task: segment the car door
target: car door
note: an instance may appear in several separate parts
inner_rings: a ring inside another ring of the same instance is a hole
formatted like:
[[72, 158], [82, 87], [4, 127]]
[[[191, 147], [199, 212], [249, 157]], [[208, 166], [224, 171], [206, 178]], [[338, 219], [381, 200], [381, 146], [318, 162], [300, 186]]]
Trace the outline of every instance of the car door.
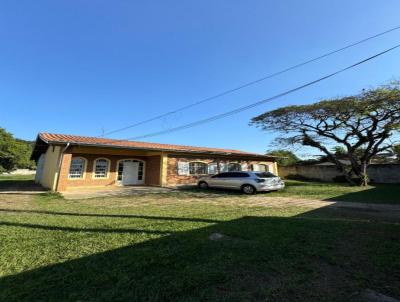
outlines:
[[229, 178], [227, 178], [226, 185], [229, 188], [240, 189], [242, 185], [246, 182], [246, 178], [250, 177], [249, 176], [248, 173], [242, 172], [233, 172], [229, 173], [231, 174]]
[[226, 185], [226, 181], [230, 173], [229, 172], [225, 172], [223, 173], [222, 173], [212, 176], [209, 181], [209, 186], [214, 187], [225, 187]]
[[218, 186], [222, 188], [230, 188], [234, 187], [233, 183], [235, 179], [234, 176], [235, 172], [224, 172], [226, 173], [221, 173], [221, 178], [219, 178], [219, 184]]

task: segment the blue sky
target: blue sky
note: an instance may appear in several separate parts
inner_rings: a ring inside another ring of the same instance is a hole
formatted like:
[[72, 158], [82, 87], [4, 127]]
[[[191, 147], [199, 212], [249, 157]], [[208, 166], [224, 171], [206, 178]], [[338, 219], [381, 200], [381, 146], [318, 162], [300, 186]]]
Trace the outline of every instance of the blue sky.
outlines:
[[[344, 1], [171, 1], [29, 1], [0, 1], [0, 125], [21, 139], [34, 139], [38, 131], [94, 136], [131, 124], [213, 95], [331, 50], [399, 25], [400, 2], [396, 0], [378, 1], [367, 0]], [[357, 93], [362, 89], [382, 84], [400, 76], [400, 49], [350, 71], [286, 97], [228, 118], [194, 128], [148, 139], [155, 142], [232, 148], [261, 152], [272, 147], [273, 134], [264, 133], [248, 124], [250, 118], [265, 111], [289, 104], [311, 103], [322, 99]], [[111, 138], [126, 138], [163, 130], [230, 110], [273, 95], [312, 80], [400, 43], [400, 30], [328, 58], [164, 119], [112, 135]]]

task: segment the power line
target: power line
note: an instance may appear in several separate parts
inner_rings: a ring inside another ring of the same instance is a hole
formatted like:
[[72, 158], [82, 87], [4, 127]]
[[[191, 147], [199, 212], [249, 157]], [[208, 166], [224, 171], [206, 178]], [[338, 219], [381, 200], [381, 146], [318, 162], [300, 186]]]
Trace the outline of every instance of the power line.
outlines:
[[166, 130], [151, 133], [139, 136], [125, 139], [130, 140], [139, 139], [161, 135], [182, 130], [200, 125], [233, 115], [252, 108], [266, 103], [281, 97], [292, 93], [312, 85], [355, 67], [389, 52], [395, 49], [400, 47], [400, 44], [395, 46], [360, 61], [349, 66], [327, 75], [297, 87], [271, 97], [266, 99], [261, 100], [246, 106], [240, 107], [230, 111], [207, 118], [180, 126], [176, 127]]
[[178, 108], [172, 111], [141, 121], [134, 124], [130, 125], [107, 132], [104, 132], [101, 137], [132, 128], [154, 121], [193, 107], [201, 104], [215, 99], [239, 90], [263, 81], [274, 77], [298, 68], [307, 64], [317, 61], [321, 59], [342, 51], [363, 43], [383, 35], [387, 34], [396, 30], [400, 29], [400, 26], [397, 26], [385, 31], [366, 38], [356, 42], [335, 50], [326, 53], [317, 57], [304, 61], [300, 63], [276, 72], [270, 74], [256, 80], [251, 81], [232, 89], [227, 90], [215, 95], [198, 101]]

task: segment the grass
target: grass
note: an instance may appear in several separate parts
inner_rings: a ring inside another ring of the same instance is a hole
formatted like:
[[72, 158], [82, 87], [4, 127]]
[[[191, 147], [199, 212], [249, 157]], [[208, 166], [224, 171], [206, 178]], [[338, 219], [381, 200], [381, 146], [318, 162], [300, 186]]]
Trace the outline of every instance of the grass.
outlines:
[[[279, 197], [296, 198], [318, 200], [340, 201], [385, 204], [400, 204], [400, 184], [382, 184], [370, 185], [366, 187], [352, 186], [345, 183], [337, 183], [315, 182], [307, 181], [285, 180], [286, 189], [279, 191], [259, 194], [268, 197]], [[190, 192], [202, 193], [206, 193], [217, 196], [224, 196], [228, 195], [237, 196], [243, 196], [240, 192], [235, 191], [217, 190], [210, 190], [204, 191], [197, 188], [185, 189]]]
[[3, 191], [31, 191], [42, 190], [39, 186], [34, 183], [34, 175], [0, 175], [0, 192]]
[[[396, 298], [400, 298], [400, 215], [346, 209], [275, 205], [268, 207], [257, 205], [257, 201], [276, 196], [319, 196], [310, 187], [299, 189], [293, 184], [285, 192], [261, 195], [253, 197], [211, 191], [207, 193], [183, 192], [176, 194], [153, 194], [130, 197], [96, 198], [85, 200], [65, 200], [56, 195], [0, 195], [0, 301], [297, 301], [347, 301], [356, 293], [368, 288]], [[208, 238], [212, 233], [222, 233], [228, 237], [214, 242]], [[335, 194], [333, 188], [323, 198], [332, 198]], [[341, 195], [354, 192], [344, 191]]]
[[15, 175], [9, 174], [11, 175], [5, 174], [1, 175], [0, 176], [0, 181], [9, 180], [17, 181], [28, 180], [32, 180], [34, 179], [34, 175]]
[[377, 203], [400, 204], [400, 184], [382, 184], [370, 185], [366, 187], [353, 186], [343, 183], [334, 183], [312, 182], [289, 180], [285, 181], [287, 187], [285, 190], [271, 193], [271, 196], [290, 197], [296, 197], [308, 199], [314, 199], [357, 202], [372, 203]]

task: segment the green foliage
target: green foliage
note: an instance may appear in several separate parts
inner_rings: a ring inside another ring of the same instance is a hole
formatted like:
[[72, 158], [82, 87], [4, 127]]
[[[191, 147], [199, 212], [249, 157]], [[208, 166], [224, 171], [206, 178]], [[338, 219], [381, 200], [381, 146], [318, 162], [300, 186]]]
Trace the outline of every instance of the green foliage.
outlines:
[[[366, 172], [368, 166], [374, 156], [391, 148], [390, 137], [399, 132], [400, 128], [400, 82], [396, 82], [383, 86], [374, 89], [364, 90], [358, 95], [325, 100], [312, 104], [293, 106], [288, 106], [269, 111], [253, 118], [250, 123], [264, 130], [281, 134], [278, 139], [278, 143], [291, 146], [297, 144], [317, 149], [325, 155], [327, 159], [336, 165], [349, 182], [354, 183], [353, 176], [359, 179], [358, 183], [366, 186], [368, 178]], [[339, 159], [347, 158], [351, 165], [349, 170]], [[331, 152], [331, 147], [340, 145]]]
[[279, 157], [281, 157], [277, 159], [277, 163], [281, 166], [288, 166], [293, 165], [300, 161], [300, 159], [292, 152], [287, 150], [279, 149], [277, 150], [275, 150], [267, 151], [267, 155], [275, 156]]
[[347, 152], [346, 151], [344, 147], [342, 146], [336, 146], [331, 150], [336, 154], [334, 155], [341, 156], [345, 156]]
[[392, 147], [392, 151], [396, 154], [397, 159], [400, 163], [400, 144], [396, 144], [398, 145], [395, 145]]
[[35, 163], [29, 159], [32, 151], [32, 145], [28, 142], [14, 138], [13, 135], [2, 128], [0, 128], [0, 172], [6, 172], [11, 171], [18, 168], [22, 168], [31, 169], [35, 168]]

